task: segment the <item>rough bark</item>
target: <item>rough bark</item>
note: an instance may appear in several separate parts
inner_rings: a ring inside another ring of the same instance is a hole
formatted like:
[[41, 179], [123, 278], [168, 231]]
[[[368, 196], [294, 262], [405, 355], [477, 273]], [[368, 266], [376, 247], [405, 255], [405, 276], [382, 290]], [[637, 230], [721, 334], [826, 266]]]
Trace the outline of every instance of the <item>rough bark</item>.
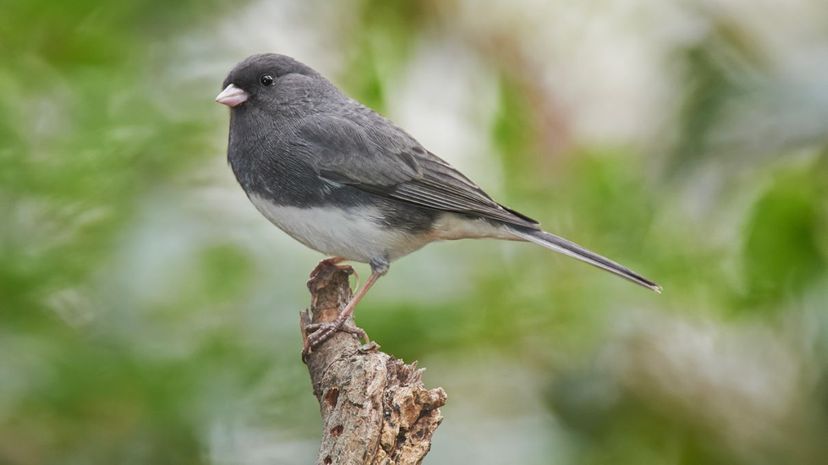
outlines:
[[[422, 369], [416, 368], [416, 363], [406, 364], [378, 350], [379, 346], [373, 343], [363, 345], [353, 334], [339, 332], [304, 358], [309, 370], [314, 394], [319, 401], [323, 427], [320, 451], [317, 461], [319, 465], [394, 464], [420, 464], [430, 449], [432, 435], [443, 419], [438, 409], [446, 403], [446, 393], [442, 388], [426, 389], [421, 380]], [[352, 270], [323, 262], [312, 272], [308, 285], [312, 297], [310, 309], [301, 314], [300, 323], [303, 340], [306, 336], [305, 326], [310, 323], [329, 322], [335, 320], [350, 298], [349, 276]]]

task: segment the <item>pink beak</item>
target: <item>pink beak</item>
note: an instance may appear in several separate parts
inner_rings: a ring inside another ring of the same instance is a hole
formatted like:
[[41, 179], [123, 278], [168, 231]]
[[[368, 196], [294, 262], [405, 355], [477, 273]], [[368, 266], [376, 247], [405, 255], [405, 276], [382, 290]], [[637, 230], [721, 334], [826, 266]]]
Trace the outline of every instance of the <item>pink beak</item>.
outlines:
[[237, 87], [233, 84], [229, 84], [222, 92], [217, 95], [216, 102], [226, 105], [231, 108], [239, 105], [247, 100], [249, 96], [245, 91]]

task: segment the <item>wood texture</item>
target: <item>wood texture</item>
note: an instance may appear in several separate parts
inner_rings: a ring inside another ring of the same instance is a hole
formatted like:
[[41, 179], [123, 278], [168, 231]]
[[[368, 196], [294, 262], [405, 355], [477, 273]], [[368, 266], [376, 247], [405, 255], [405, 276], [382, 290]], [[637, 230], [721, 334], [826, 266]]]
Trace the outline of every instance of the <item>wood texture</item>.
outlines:
[[[446, 393], [442, 388], [426, 389], [421, 380], [422, 370], [417, 368], [415, 363], [407, 364], [384, 353], [373, 343], [363, 345], [353, 334], [339, 332], [304, 358], [309, 370], [314, 394], [319, 401], [323, 427], [320, 451], [317, 461], [319, 465], [396, 464], [420, 464], [430, 449], [432, 436], [442, 419], [439, 408], [446, 403]], [[324, 261], [312, 272], [308, 285], [312, 297], [310, 309], [301, 314], [300, 323], [303, 340], [306, 336], [305, 326], [310, 323], [333, 322], [351, 297], [349, 282], [350, 268], [333, 265]]]

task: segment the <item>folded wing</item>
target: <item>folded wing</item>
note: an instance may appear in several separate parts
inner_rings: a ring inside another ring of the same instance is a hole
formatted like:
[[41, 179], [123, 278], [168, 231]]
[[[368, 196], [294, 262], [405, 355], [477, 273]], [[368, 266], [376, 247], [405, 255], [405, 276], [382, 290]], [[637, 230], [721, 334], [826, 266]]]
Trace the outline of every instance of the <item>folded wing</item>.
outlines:
[[508, 224], [533, 229], [539, 229], [537, 222], [492, 200], [484, 191], [446, 162], [422, 148], [415, 140], [400, 130], [397, 138], [384, 141], [373, 138], [361, 127], [345, 118], [317, 115], [304, 120], [297, 130], [297, 140], [302, 141], [303, 149], [315, 155], [307, 158], [321, 177], [330, 181], [351, 186], [364, 191], [431, 209], [470, 215]]

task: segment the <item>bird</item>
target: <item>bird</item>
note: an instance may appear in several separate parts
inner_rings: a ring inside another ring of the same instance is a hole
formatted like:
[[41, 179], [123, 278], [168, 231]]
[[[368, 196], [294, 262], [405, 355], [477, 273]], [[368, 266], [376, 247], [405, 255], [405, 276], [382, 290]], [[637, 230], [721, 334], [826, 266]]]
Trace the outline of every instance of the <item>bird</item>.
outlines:
[[536, 220], [499, 203], [466, 176], [430, 151], [390, 120], [352, 98], [311, 67], [280, 53], [253, 54], [237, 64], [225, 78], [215, 101], [230, 108], [227, 157], [234, 176], [256, 209], [278, 228], [306, 246], [330, 257], [324, 260], [335, 265], [344, 261], [368, 263], [372, 274], [354, 294], [335, 321], [307, 327], [309, 334], [303, 351], [311, 352], [338, 331], [351, 331], [346, 323], [356, 306], [382, 275], [386, 275], [392, 262], [435, 241], [484, 238], [532, 243], [588, 263], [660, 294], [661, 286], [624, 266], [543, 229]]

